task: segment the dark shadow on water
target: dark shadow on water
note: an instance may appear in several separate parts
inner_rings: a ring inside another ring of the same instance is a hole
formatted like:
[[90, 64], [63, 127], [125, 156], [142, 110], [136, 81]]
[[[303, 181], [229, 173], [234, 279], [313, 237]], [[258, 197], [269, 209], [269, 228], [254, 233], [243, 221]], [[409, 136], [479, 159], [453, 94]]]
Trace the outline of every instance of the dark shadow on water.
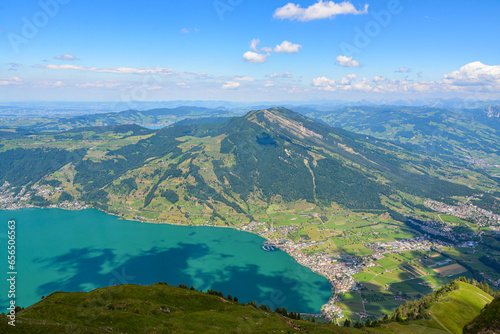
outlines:
[[309, 297], [326, 291], [324, 303], [328, 301], [329, 295], [331, 290], [327, 281], [303, 282], [291, 277], [287, 277], [286, 273], [270, 276], [258, 273], [258, 266], [254, 265], [248, 265], [244, 267], [234, 267], [226, 268], [226, 272], [231, 272], [227, 281], [212, 283], [212, 289], [223, 291], [225, 295], [230, 294], [237, 296], [240, 302], [256, 301], [259, 305], [263, 303], [270, 307], [274, 310], [277, 307], [286, 307], [288, 311], [309, 312], [314, 313], [319, 312], [321, 305], [314, 305], [314, 303]]
[[82, 291], [87, 283], [96, 286], [110, 286], [116, 283], [121, 284], [131, 283], [136, 284], [152, 284], [162, 280], [174, 283], [188, 281], [190, 277], [183, 273], [189, 259], [203, 257], [209, 253], [209, 249], [202, 245], [180, 244], [179, 247], [165, 250], [154, 247], [138, 256], [132, 257], [124, 263], [116, 266], [111, 272], [102, 274], [102, 265], [115, 262], [116, 256], [110, 249], [103, 249], [99, 250], [86, 248], [82, 249], [74, 249], [67, 253], [51, 259], [35, 261], [46, 263], [44, 268], [52, 268], [61, 273], [74, 272], [70, 278], [51, 282], [39, 286], [37, 292], [42, 296], [58, 290], [67, 291]]
[[[220, 274], [215, 267], [213, 273], [197, 271], [195, 278], [187, 273], [189, 259], [200, 259], [212, 252], [205, 245], [193, 244], [180, 244], [177, 248], [161, 249], [155, 247], [118, 265], [110, 272], [103, 273], [103, 266], [107, 267], [117, 261], [116, 256], [111, 249], [94, 249], [88, 248], [74, 249], [67, 253], [50, 259], [43, 260], [37, 259], [35, 262], [44, 264], [44, 268], [54, 270], [66, 276], [69, 271], [72, 276], [40, 285], [37, 290], [38, 295], [47, 295], [55, 291], [64, 291], [68, 292], [87, 290], [89, 286], [94, 287], [110, 286], [116, 284], [136, 284], [147, 285], [162, 281], [172, 285], [184, 283], [190, 286], [200, 279], [208, 284], [209, 288], [222, 291], [225, 295], [230, 294], [238, 297], [240, 302], [248, 302], [252, 300], [265, 304], [274, 308], [281, 307], [300, 312], [318, 312], [321, 305], [315, 304], [310, 299], [311, 295], [326, 295], [322, 303], [327, 303], [330, 292], [330, 288], [326, 280], [311, 282], [306, 282], [299, 276], [290, 275], [286, 273], [275, 273], [271, 275], [260, 274], [258, 265], [235, 266], [223, 268], [225, 274], [224, 281], [216, 281]], [[229, 254], [219, 254], [222, 258], [234, 256]], [[208, 287], [194, 286], [198, 289]]]

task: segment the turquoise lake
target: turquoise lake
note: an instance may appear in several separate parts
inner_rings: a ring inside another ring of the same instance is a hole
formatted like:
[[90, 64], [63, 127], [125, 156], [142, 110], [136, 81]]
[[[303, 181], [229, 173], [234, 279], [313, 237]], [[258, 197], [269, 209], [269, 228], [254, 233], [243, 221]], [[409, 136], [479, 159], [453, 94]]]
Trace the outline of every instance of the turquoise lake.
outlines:
[[256, 301], [259, 305], [263, 303], [274, 308], [281, 307], [300, 312], [318, 313], [332, 294], [327, 279], [298, 264], [295, 260], [283, 251], [266, 252], [262, 248], [263, 238], [253, 234], [228, 228], [178, 226], [163, 224], [149, 224], [119, 219], [96, 210], [71, 211], [56, 209], [24, 209], [15, 211], [0, 211], [0, 260], [4, 278], [0, 285], [0, 304], [4, 312], [8, 302], [7, 223], [9, 219], [16, 219], [16, 305], [25, 307], [39, 301], [41, 297], [56, 291], [87, 291], [100, 287], [117, 284], [135, 284], [148, 285], [161, 281], [173, 285], [184, 283], [199, 290], [215, 289], [239, 298], [240, 302]]

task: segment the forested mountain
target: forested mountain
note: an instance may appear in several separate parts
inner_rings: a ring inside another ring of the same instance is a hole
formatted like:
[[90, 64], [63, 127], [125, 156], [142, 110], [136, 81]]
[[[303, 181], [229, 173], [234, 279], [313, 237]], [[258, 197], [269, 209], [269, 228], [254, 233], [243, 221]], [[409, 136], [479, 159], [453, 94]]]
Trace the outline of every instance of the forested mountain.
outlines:
[[432, 107], [375, 106], [362, 106], [340, 107], [322, 110], [311, 108], [298, 107], [294, 110], [333, 126], [341, 127], [354, 132], [372, 135], [378, 138], [394, 140], [403, 144], [408, 144], [406, 148], [413, 149], [420, 148], [430, 155], [443, 154], [468, 158], [477, 158], [475, 153], [492, 154], [498, 155], [500, 151], [500, 140], [498, 134], [500, 122], [498, 106], [489, 105], [483, 108], [468, 109], [464, 108], [449, 109]]
[[[490, 195], [480, 198], [485, 190], [463, 181], [463, 175], [466, 165], [458, 159], [443, 160], [428, 156], [420, 149], [410, 149], [405, 145], [328, 126], [285, 108], [274, 108], [248, 112], [245, 116], [232, 118], [224, 122], [181, 125], [155, 130], [149, 130], [133, 125], [81, 128], [59, 133], [39, 134], [28, 132], [2, 131], [2, 148], [0, 152], [0, 183], [7, 182], [18, 194], [23, 186], [47, 189], [45, 193], [37, 190], [37, 204], [57, 203], [61, 190], [90, 205], [121, 214], [136, 212], [135, 216], [146, 216], [147, 212], [155, 212], [151, 217], [162, 219], [161, 212], [166, 212], [177, 221], [191, 222], [194, 216], [188, 206], [203, 204], [204, 213], [228, 221], [220, 213], [234, 213], [233, 222], [251, 219], [256, 207], [265, 207], [273, 203], [291, 203], [303, 201], [321, 207], [328, 207], [333, 203], [358, 211], [384, 212], [395, 205], [394, 201], [410, 208], [414, 204], [400, 196], [412, 196], [416, 199], [430, 199], [451, 203], [456, 196], [467, 197], [474, 196], [478, 202], [486, 201], [485, 206], [496, 207], [496, 198]], [[482, 182], [490, 182], [492, 189], [497, 182], [485, 174], [481, 176]], [[462, 182], [454, 182], [451, 176], [460, 177]], [[451, 163], [457, 168], [449, 169]]]

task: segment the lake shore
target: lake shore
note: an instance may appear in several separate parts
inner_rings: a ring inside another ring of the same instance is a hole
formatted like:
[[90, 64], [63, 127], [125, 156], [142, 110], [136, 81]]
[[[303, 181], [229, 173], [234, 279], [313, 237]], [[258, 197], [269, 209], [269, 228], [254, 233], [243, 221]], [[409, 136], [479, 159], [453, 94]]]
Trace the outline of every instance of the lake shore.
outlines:
[[[29, 223], [35, 225], [33, 226], [37, 226], [37, 221], [39, 216], [43, 216], [50, 215], [50, 212], [56, 213], [54, 220], [60, 222], [65, 221], [66, 214], [60, 212], [50, 211], [53, 210], [64, 209], [61, 211], [74, 212], [82, 211], [83, 210], [78, 210], [66, 208], [39, 208], [30, 205], [23, 208], [18, 208], [4, 211], [3, 216], [17, 219], [18, 216], [21, 221], [26, 221], [26, 218], [22, 218], [27, 216], [32, 217], [28, 220], [33, 220]], [[133, 229], [136, 230], [138, 226], [134, 224], [139, 223], [139, 221], [133, 220], [124, 219], [118, 215], [113, 215], [109, 214], [102, 210], [100, 210], [90, 209], [91, 210], [84, 214], [69, 214], [73, 217], [84, 216], [100, 216], [99, 220], [103, 220], [107, 221], [110, 219], [105, 219], [104, 220], [105, 216], [101, 216], [97, 214], [99, 212], [107, 216], [114, 217], [111, 221], [115, 221], [114, 225], [113, 223], [114, 228], [108, 232], [103, 232], [102, 235], [108, 235], [108, 233], [112, 233], [114, 235], [113, 238], [119, 238], [115, 235], [117, 230], [116, 231], [117, 224], [121, 224], [123, 220], [124, 228], [119, 230], [118, 235], [126, 231], [131, 228], [131, 225], [134, 226]], [[275, 254], [269, 254], [266, 252], [262, 251], [261, 247], [262, 243], [267, 239], [260, 237], [260, 241], [254, 239], [254, 244], [256, 240], [258, 244], [258, 248], [251, 252], [257, 251], [258, 257], [262, 259], [262, 263], [266, 263], [266, 266], [276, 267], [276, 264], [271, 265], [276, 257], [280, 252], [270, 252]], [[191, 234], [195, 233], [203, 238], [204, 241], [199, 241], [203, 243], [208, 236], [208, 242], [213, 235], [219, 235], [219, 233], [213, 232], [219, 229], [209, 230], [192, 230], [185, 230], [179, 235], [183, 235], [186, 233]], [[85, 234], [80, 237], [78, 234], [77, 230], [89, 228], [92, 230], [92, 228], [87, 226], [90, 224], [86, 221], [78, 225], [78, 227], [74, 232], [72, 229], [70, 233], [69, 230], [67, 236], [71, 237], [68, 239], [72, 239], [77, 238], [80, 242], [80, 238], [85, 238]], [[190, 227], [184, 225], [174, 224], [166, 222], [148, 221], [140, 221], [140, 222], [149, 225], [153, 226], [166, 225], [174, 227], [181, 227], [179, 228]], [[230, 254], [235, 253], [235, 254], [240, 252], [239, 247], [235, 246], [236, 247], [230, 247], [231, 241], [228, 245], [222, 244], [223, 248]], [[248, 257], [248, 252], [243, 254], [245, 262], [251, 261], [249, 262], [255, 261], [255, 255]], [[218, 268], [220, 267], [220, 270], [228, 270], [222, 263], [219, 265], [213, 265], [214, 273], [218, 272]], [[236, 239], [242, 238], [243, 240], [248, 238], [243, 236], [246, 235], [258, 236], [254, 233], [245, 233], [238, 237], [235, 235]], [[312, 278], [305, 279], [304, 283], [310, 284], [316, 280], [316, 278], [310, 277]], [[291, 267], [297, 266], [307, 268], [307, 267], [302, 265], [295, 260], [293, 261], [296, 264]], [[145, 231], [151, 230], [151, 228], [146, 228], [145, 230], [141, 229], [137, 230], [139, 233], [143, 233]], [[280, 261], [281, 265], [290, 266], [289, 262], [285, 261], [281, 263]], [[90, 237], [89, 241], [92, 243], [96, 242], [93, 237]], [[302, 311], [306, 311], [306, 309], [301, 309], [295, 306], [294, 310], [295, 309]], [[70, 291], [79, 291], [79, 289], [71, 288]], [[223, 230], [236, 230], [233, 228], [220, 229]], [[283, 279], [288, 278], [287, 274], [283, 274]], [[42, 210], [46, 214], [41, 214], [38, 210]], [[164, 233], [169, 233], [170, 229], [166, 229]], [[77, 248], [76, 243], [75, 245], [71, 244], [71, 247]], [[198, 286], [203, 287], [203, 285], [197, 284], [193, 284], [198, 287]], [[215, 226], [202, 226], [206, 228], [213, 227]], [[244, 294], [241, 291], [238, 295], [239, 296]], [[95, 222], [89, 225], [94, 227]], [[293, 292], [289, 292], [291, 298]], [[95, 210], [96, 213], [93, 213], [92, 214], [92, 210]], [[181, 236], [179, 240], [184, 240]], [[232, 290], [228, 289], [227, 291], [230, 291], [232, 294]], [[173, 234], [171, 237], [176, 238]], [[305, 276], [309, 277], [310, 273]], [[34, 209], [38, 212], [33, 212]], [[224, 236], [228, 233], [223, 233]], [[311, 275], [314, 272], [310, 271]], [[160, 230], [153, 228], [153, 230]], [[325, 302], [323, 301], [320, 305], [321, 305]], [[49, 223], [52, 225], [54, 222]], [[85, 233], [89, 233], [86, 230]], [[228, 246], [231, 249], [227, 249]], [[317, 313], [314, 310], [313, 313]], [[23, 225], [22, 223], [18, 225]], [[245, 232], [244, 230], [240, 232]], [[236, 249], [239, 250], [235, 252]], [[62, 290], [67, 290], [66, 288]], [[199, 225], [196, 227], [200, 227]], [[163, 229], [160, 231], [164, 231]], [[320, 306], [318, 307], [317, 311]], [[177, 231], [177, 229], [174, 230]], [[296, 270], [293, 271], [296, 272]], [[145, 243], [148, 244], [150, 243]], [[153, 283], [155, 282], [150, 282]], [[89, 287], [90, 289], [90, 284]]]

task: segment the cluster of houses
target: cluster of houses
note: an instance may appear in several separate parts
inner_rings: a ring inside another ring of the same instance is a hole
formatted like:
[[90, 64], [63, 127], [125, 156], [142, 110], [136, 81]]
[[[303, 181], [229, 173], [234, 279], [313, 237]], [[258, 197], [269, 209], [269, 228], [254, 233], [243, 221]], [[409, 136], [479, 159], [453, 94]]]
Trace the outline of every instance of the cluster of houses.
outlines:
[[431, 200], [426, 200], [424, 203], [425, 206], [430, 208], [430, 209], [464, 219], [473, 219], [477, 224], [481, 226], [496, 225], [500, 224], [500, 215], [492, 213], [492, 212], [478, 207], [472, 204], [471, 203], [472, 198], [468, 198], [467, 201], [457, 206], [449, 205], [437, 201]]
[[[39, 196], [44, 197], [50, 196], [63, 190], [61, 187], [55, 188], [54, 191], [33, 184], [29, 190], [24, 185], [16, 195], [9, 183], [6, 181], [0, 188], [0, 209], [7, 210], [15, 210], [34, 206], [27, 203], [33, 196]], [[59, 203], [50, 205], [49, 208], [58, 208], [76, 210], [86, 209], [90, 207], [83, 203], [76, 201], [66, 201]]]
[[376, 260], [382, 259], [385, 256], [382, 254], [386, 253], [406, 251], [415, 250], [422, 250], [427, 251], [431, 249], [432, 243], [424, 237], [419, 236], [408, 239], [404, 239], [385, 243], [379, 242], [365, 244], [364, 246], [370, 249], [375, 253], [373, 256]]

